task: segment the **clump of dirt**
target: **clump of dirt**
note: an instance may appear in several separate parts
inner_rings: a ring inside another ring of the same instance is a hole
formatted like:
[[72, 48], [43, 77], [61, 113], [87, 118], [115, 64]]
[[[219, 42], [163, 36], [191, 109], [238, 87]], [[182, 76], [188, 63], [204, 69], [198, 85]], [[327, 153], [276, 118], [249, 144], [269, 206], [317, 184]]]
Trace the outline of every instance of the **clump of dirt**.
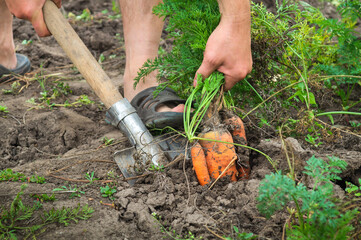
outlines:
[[[197, 181], [189, 158], [182, 159], [168, 168], [158, 170], [147, 176], [138, 180], [135, 186], [131, 186], [125, 181], [113, 159], [113, 152], [126, 148], [129, 144], [124, 135], [104, 121], [105, 109], [52, 37], [38, 39], [29, 23], [16, 19], [14, 25], [14, 34], [17, 51], [28, 56], [32, 63], [32, 73], [19, 80], [21, 91], [6, 95], [1, 93], [0, 105], [8, 106], [9, 113], [0, 113], [0, 169], [11, 168], [28, 176], [36, 174], [46, 178], [46, 184], [30, 184], [23, 198], [24, 204], [32, 204], [33, 200], [27, 193], [43, 193], [59, 187], [76, 188], [85, 193], [79, 193], [79, 197], [70, 198], [70, 194], [56, 194], [56, 202], [43, 202], [44, 210], [88, 204], [94, 211], [92, 218], [67, 226], [55, 225], [48, 228], [37, 237], [41, 239], [152, 239], [171, 238], [168, 234], [178, 233], [179, 238], [185, 237], [191, 233], [198, 238], [214, 239], [218, 236], [236, 237], [232, 226], [237, 227], [240, 232], [251, 232], [257, 235], [259, 239], [281, 239], [284, 224], [288, 216], [286, 212], [281, 212], [268, 219], [264, 218], [257, 210], [258, 187], [262, 179], [274, 170], [271, 164], [261, 155], [253, 151], [249, 154], [252, 171], [249, 180], [230, 183], [227, 179], [221, 179], [210, 191], [207, 186], [201, 187]], [[111, 13], [112, 3], [91, 0], [73, 1], [64, 2], [64, 11], [80, 14], [86, 5], [94, 17], [91, 22], [75, 21], [71, 22], [77, 32], [97, 59], [102, 54], [106, 57], [102, 65], [106, 72], [118, 86], [122, 87], [122, 72], [124, 68], [124, 43], [122, 39], [122, 23], [120, 18], [111, 19], [100, 11], [106, 9]], [[291, 138], [284, 139], [289, 149], [293, 154], [297, 170], [299, 175], [307, 159], [313, 155], [320, 157], [335, 155], [347, 161], [349, 165], [342, 177], [356, 182], [361, 175], [360, 152], [361, 147], [359, 138], [345, 137], [332, 146], [338, 146], [336, 150], [325, 148], [322, 153]], [[253, 125], [251, 121], [246, 121], [249, 145], [269, 155], [275, 162], [279, 170], [287, 170], [287, 163], [282, 144], [272, 129], [261, 130]], [[95, 103], [74, 108], [54, 107], [44, 104], [35, 107], [26, 101], [32, 98], [39, 99], [42, 89], [38, 83], [43, 80], [48, 88], [61, 81], [69, 85], [72, 93], [59, 99], [63, 104], [65, 100], [72, 102], [81, 95], [86, 95]], [[0, 205], [8, 206], [19, 190], [22, 183], [16, 182], [0, 182]], [[112, 199], [103, 197], [100, 191], [106, 184], [117, 190]], [[0, 84], [0, 89], [11, 89], [11, 82]], [[169, 47], [168, 39], [161, 42], [165, 48]], [[20, 44], [24, 40], [33, 40], [27, 45]], [[94, 181], [89, 182], [90, 173], [94, 173]], [[105, 139], [114, 139], [111, 144], [105, 144]]]

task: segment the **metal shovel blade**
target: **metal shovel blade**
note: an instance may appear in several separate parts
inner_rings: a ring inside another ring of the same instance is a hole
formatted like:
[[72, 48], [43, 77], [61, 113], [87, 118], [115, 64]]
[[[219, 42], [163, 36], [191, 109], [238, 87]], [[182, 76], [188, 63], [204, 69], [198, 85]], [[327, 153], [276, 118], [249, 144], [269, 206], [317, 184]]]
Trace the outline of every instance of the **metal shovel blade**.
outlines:
[[[114, 155], [114, 159], [117, 164], [123, 175], [126, 179], [137, 175], [134, 169], [135, 163], [134, 159], [134, 155], [138, 151], [134, 148], [135, 147], [124, 150], [115, 152]], [[128, 180], [128, 182], [132, 187], [135, 183], [137, 179], [131, 179], [133, 180]]]

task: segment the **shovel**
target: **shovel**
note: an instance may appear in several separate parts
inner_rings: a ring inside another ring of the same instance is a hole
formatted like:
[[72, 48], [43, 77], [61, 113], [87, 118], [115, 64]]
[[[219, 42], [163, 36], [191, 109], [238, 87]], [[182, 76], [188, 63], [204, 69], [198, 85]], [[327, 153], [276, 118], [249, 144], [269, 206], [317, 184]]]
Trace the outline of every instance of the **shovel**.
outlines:
[[[160, 149], [159, 145], [155, 143], [153, 137], [147, 129], [132, 106], [127, 99], [122, 97], [117, 88], [103, 70], [71, 26], [67, 21], [53, 2], [49, 0], [46, 0], [43, 10], [45, 22], [49, 30], [70, 59], [97, 95], [107, 108], [106, 121], [121, 130], [128, 138], [133, 146], [130, 150], [122, 151], [115, 154], [116, 161], [124, 177], [127, 178], [135, 176], [140, 172], [142, 168], [148, 164], [152, 164], [159, 166], [164, 157], [163, 151]], [[134, 184], [134, 180], [128, 183]]]

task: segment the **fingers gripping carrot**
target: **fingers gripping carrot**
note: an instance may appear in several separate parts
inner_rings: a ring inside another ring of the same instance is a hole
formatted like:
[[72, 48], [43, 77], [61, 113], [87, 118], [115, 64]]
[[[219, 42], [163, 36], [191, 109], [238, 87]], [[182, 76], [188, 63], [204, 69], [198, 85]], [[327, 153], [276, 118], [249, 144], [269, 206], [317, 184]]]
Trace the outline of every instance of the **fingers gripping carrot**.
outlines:
[[206, 158], [203, 150], [200, 144], [198, 143], [196, 143], [191, 149], [191, 156], [193, 164], [193, 167], [196, 173], [197, 178], [199, 182], [201, 185], [202, 186], [211, 182], [210, 177], [207, 166]]

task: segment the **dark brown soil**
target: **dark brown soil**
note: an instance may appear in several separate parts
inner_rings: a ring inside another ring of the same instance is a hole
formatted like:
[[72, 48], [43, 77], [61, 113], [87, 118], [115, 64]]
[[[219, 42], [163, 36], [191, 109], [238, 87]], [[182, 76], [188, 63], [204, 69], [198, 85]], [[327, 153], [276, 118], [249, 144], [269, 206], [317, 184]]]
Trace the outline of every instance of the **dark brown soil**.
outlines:
[[[61, 225], [51, 225], [36, 238], [41, 239], [172, 239], [168, 234], [176, 233], [180, 236], [174, 239], [185, 238], [190, 232], [198, 238], [209, 239], [216, 239], [220, 236], [236, 237], [232, 226], [237, 226], [240, 232], [251, 232], [257, 235], [259, 239], [281, 239], [287, 213], [278, 213], [270, 219], [264, 218], [256, 208], [259, 183], [265, 176], [273, 171], [271, 164], [261, 155], [251, 152], [250, 157], [252, 172], [249, 180], [230, 183], [226, 180], [219, 181], [212, 190], [200, 186], [197, 181], [189, 159], [183, 159], [170, 167], [141, 179], [132, 187], [124, 180], [119, 169], [113, 160], [113, 153], [130, 145], [122, 133], [104, 121], [105, 113], [104, 107], [52, 37], [39, 39], [28, 22], [15, 19], [14, 34], [17, 52], [27, 55], [32, 63], [32, 72], [18, 81], [21, 86], [12, 94], [0, 94], [0, 104], [8, 107], [9, 113], [0, 113], [0, 170], [10, 168], [30, 176], [35, 174], [46, 177], [46, 184], [30, 183], [25, 193], [35, 193], [51, 192], [53, 188], [76, 186], [85, 192], [78, 197], [70, 199], [68, 194], [56, 194], [56, 202], [44, 203], [44, 209], [67, 207], [87, 204], [95, 210], [91, 218], [65, 227]], [[102, 53], [106, 59], [102, 64], [103, 68], [120, 89], [122, 85], [122, 73], [125, 62], [122, 34], [122, 24], [120, 18], [110, 19], [100, 12], [106, 8], [111, 13], [111, 1], [82, 1], [65, 1], [63, 10], [66, 15], [70, 10], [76, 15], [80, 15], [84, 8], [88, 7], [94, 17], [92, 21], [70, 21], [97, 60]], [[322, 156], [335, 155], [347, 161], [349, 165], [342, 177], [355, 182], [361, 177], [361, 142], [359, 137], [343, 134], [341, 140], [333, 140], [321, 152], [292, 138], [286, 140], [295, 154], [296, 170], [300, 173], [307, 159], [313, 155]], [[287, 163], [277, 134], [267, 130], [260, 130], [250, 122], [246, 122], [249, 144], [267, 154], [275, 160], [279, 169], [287, 169]], [[49, 90], [60, 81], [69, 85], [73, 93], [55, 98], [54, 103], [74, 102], [80, 95], [87, 95], [95, 103], [78, 107], [54, 107], [35, 105], [26, 102], [32, 98], [38, 99], [42, 90], [38, 81], [45, 78], [45, 86]], [[113, 202], [101, 196], [100, 189], [104, 184], [99, 181], [89, 184], [80, 181], [86, 180], [85, 175], [93, 172], [98, 180], [110, 180], [117, 189], [114, 200], [114, 208], [103, 204]], [[0, 205], [8, 206], [19, 190], [22, 183], [16, 182], [0, 182]], [[115, 144], [104, 147], [102, 138], [115, 138]], [[11, 88], [11, 81], [0, 84], [0, 90]], [[31, 204], [34, 200], [25, 194], [23, 198], [24, 203]], [[33, 40], [31, 44], [23, 45], [22, 40]], [[339, 186], [335, 185], [342, 196], [344, 192]], [[155, 221], [152, 212], [157, 214], [159, 221]], [[162, 43], [166, 48], [168, 43], [163, 40]]]

